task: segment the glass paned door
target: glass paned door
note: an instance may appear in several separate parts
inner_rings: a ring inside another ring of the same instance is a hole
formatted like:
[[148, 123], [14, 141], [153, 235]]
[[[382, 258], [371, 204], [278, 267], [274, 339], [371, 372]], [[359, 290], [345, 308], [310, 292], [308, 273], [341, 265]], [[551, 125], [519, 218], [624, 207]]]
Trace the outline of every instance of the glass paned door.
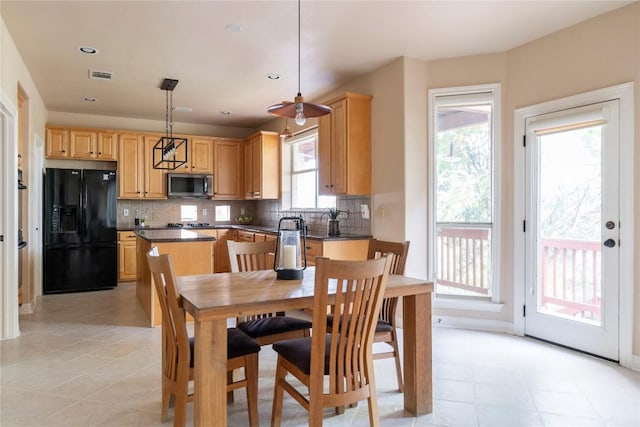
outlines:
[[605, 103], [536, 117], [528, 122], [528, 219], [527, 241], [531, 256], [528, 268], [527, 312], [525, 319], [527, 334], [617, 360], [618, 308], [618, 173], [617, 100]]

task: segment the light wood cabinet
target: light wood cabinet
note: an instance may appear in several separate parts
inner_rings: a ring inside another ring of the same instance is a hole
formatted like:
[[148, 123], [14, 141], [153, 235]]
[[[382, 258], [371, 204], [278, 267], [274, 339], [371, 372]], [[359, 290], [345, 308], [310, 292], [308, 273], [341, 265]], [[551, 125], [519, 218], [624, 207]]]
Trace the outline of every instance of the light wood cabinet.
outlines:
[[132, 134], [123, 134], [119, 136], [118, 153], [118, 199], [166, 199], [166, 170], [153, 168], [153, 147], [159, 136]]
[[345, 240], [324, 240], [306, 239], [306, 253], [307, 265], [311, 266], [315, 265], [315, 257], [321, 256], [339, 260], [363, 260], [367, 259], [369, 239]]
[[230, 229], [218, 229], [217, 234], [215, 260], [215, 272], [230, 272], [230, 263], [229, 259], [227, 241], [232, 239], [232, 241], [236, 240], [236, 230]]
[[69, 131], [65, 129], [56, 129], [46, 128], [45, 156], [48, 158], [69, 158]]
[[180, 159], [184, 159], [185, 155], [185, 150], [187, 150], [187, 162], [171, 172], [180, 173], [209, 174], [214, 174], [213, 159], [213, 138], [205, 137], [189, 137], [182, 135], [174, 135], [175, 137], [186, 138], [187, 142], [182, 144], [177, 150], [176, 158]]
[[47, 128], [46, 155], [47, 158], [54, 158], [88, 160], [117, 161], [117, 133], [113, 132], [101, 131], [93, 129], [79, 129], [71, 128], [67, 129], [55, 128]]
[[245, 199], [278, 199], [280, 196], [280, 139], [278, 133], [262, 131], [248, 137], [244, 143], [244, 175]]
[[221, 138], [216, 138], [214, 141], [213, 161], [214, 165], [214, 194], [213, 198], [219, 200], [243, 199], [242, 174], [242, 156], [243, 144], [241, 140]]
[[325, 195], [371, 195], [371, 96], [352, 93], [347, 93], [340, 97], [330, 100], [326, 104], [333, 108], [330, 115], [319, 117], [318, 142], [319, 193]]
[[118, 232], [118, 281], [132, 281], [136, 280], [136, 266], [137, 262], [136, 255], [136, 235], [131, 231]]
[[239, 242], [254, 242], [255, 240], [255, 236], [253, 232], [238, 230], [236, 240]]

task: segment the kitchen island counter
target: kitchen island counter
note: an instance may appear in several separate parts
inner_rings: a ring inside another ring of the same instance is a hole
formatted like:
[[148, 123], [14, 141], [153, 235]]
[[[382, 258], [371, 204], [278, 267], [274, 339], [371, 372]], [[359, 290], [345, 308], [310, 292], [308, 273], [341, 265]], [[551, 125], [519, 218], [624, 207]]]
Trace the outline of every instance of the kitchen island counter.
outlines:
[[161, 311], [152, 276], [147, 262], [146, 255], [153, 246], [157, 247], [160, 254], [170, 254], [173, 262], [173, 269], [176, 276], [206, 274], [214, 273], [214, 247], [216, 238], [196, 231], [180, 229], [146, 229], [136, 231], [136, 296], [148, 319], [150, 327], [161, 326], [162, 320]]

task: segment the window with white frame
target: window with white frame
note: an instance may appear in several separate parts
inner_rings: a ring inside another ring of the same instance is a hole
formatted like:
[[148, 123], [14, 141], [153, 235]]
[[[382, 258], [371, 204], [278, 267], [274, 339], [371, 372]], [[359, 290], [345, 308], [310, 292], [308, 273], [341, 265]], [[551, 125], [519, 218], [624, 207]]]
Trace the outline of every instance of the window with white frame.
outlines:
[[468, 87], [429, 90], [430, 131], [429, 162], [431, 190], [430, 195], [430, 227], [433, 237], [430, 264], [430, 270], [435, 280], [436, 298], [472, 299], [498, 302], [500, 291], [497, 270], [498, 250], [499, 174], [500, 84]]
[[310, 130], [285, 141], [290, 146], [291, 209], [311, 209], [335, 207], [336, 199], [334, 196], [322, 196], [318, 194], [318, 136], [317, 129]]

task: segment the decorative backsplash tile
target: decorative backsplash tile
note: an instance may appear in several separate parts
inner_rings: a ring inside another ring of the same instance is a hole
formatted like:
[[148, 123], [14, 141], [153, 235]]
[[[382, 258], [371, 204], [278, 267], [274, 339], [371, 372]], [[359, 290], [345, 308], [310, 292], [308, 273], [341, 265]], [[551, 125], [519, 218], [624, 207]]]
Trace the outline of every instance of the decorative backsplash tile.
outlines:
[[[323, 216], [324, 210], [320, 211], [286, 211], [282, 209], [280, 200], [245, 201], [215, 201], [200, 199], [170, 199], [166, 200], [118, 200], [117, 226], [121, 229], [135, 228], [135, 218], [145, 217], [145, 227], [163, 227], [172, 222], [181, 222], [181, 205], [197, 205], [197, 222], [213, 224], [233, 224], [235, 219], [242, 215], [253, 217], [256, 225], [277, 226], [279, 219], [284, 216], [297, 216], [302, 215], [311, 233], [316, 234], [326, 234], [327, 215]], [[352, 234], [371, 235], [371, 220], [362, 218], [360, 206], [364, 204], [371, 210], [371, 197], [351, 196], [337, 198], [337, 208], [349, 212], [349, 217], [340, 219], [340, 231], [345, 234]], [[231, 221], [215, 222], [215, 206], [230, 206], [231, 214]], [[128, 216], [123, 215], [128, 210]]]

